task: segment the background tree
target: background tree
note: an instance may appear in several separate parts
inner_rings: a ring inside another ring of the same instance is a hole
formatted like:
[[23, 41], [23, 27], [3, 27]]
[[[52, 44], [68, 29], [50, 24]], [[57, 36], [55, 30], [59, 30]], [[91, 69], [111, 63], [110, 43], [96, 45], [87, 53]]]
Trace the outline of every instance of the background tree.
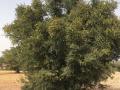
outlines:
[[16, 48], [12, 48], [9, 50], [7, 50], [3, 52], [3, 57], [2, 55], [3, 60], [3, 64], [5, 64], [7, 69], [14, 70], [17, 72], [15, 73], [20, 73], [20, 68], [21, 62], [20, 61], [16, 50], [18, 50]]
[[0, 57], [0, 68], [2, 71], [3, 67], [4, 61], [3, 57]]
[[[98, 0], [97, 2], [93, 2], [96, 0], [91, 0], [91, 3], [87, 3], [83, 0], [46, 0], [46, 3], [44, 5], [38, 0], [33, 0], [31, 6], [21, 5], [16, 9], [16, 14], [17, 16], [13, 23], [4, 27], [5, 33], [10, 37], [14, 44], [18, 45], [20, 48], [16, 50], [20, 52], [18, 54], [22, 63], [22, 66], [26, 72], [27, 80], [24, 85], [23, 90], [79, 90], [91, 88], [96, 85], [101, 81], [107, 79], [111, 75], [112, 71], [112, 67], [111, 62], [113, 59], [117, 59], [120, 53], [120, 22], [114, 13], [114, 9], [116, 8], [116, 4], [113, 0], [105, 1]], [[50, 17], [46, 19], [46, 15], [49, 15]], [[69, 4], [66, 3], [69, 2]], [[44, 8], [47, 7], [47, 9]]]

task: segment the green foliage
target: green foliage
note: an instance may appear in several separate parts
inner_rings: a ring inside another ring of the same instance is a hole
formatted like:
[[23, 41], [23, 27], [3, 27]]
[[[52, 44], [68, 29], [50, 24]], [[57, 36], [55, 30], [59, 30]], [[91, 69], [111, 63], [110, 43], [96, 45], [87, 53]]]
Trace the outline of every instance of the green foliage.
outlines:
[[[91, 0], [93, 4], [88, 4], [83, 1], [85, 0], [74, 0], [76, 1], [70, 0], [46, 0], [46, 4], [44, 5], [38, 0], [34, 0], [30, 6], [22, 5], [18, 6], [16, 10], [17, 16], [16, 20], [11, 24], [4, 27], [5, 34], [8, 34], [12, 41], [20, 47], [17, 49], [20, 60], [22, 62], [22, 66], [27, 76], [23, 90], [79, 90], [91, 88], [96, 85], [101, 81], [107, 79], [111, 75], [112, 71], [112, 66], [111, 61], [118, 58], [120, 51], [120, 22], [113, 12], [116, 7], [116, 3], [113, 1], [104, 1], [98, 0], [98, 2], [93, 2], [96, 0]], [[47, 13], [51, 17], [45, 20]], [[47, 6], [47, 10], [43, 8]]]
[[18, 53], [17, 50], [19, 48], [12, 48], [9, 50], [7, 50], [3, 52], [3, 57], [2, 55], [3, 61], [2, 63], [7, 66], [6, 67], [6, 68], [11, 70], [15, 70], [18, 74], [20, 72], [20, 68], [21, 62], [19, 59]]
[[115, 69], [115, 70], [120, 72], [120, 61], [115, 61], [114, 63], [113, 61], [113, 66]]
[[63, 6], [67, 12], [69, 14], [72, 8], [78, 3], [84, 3], [84, 1], [82, 0], [62, 0], [63, 2], [62, 1]]
[[2, 64], [4, 59], [2, 58], [4, 57], [0, 57], [0, 64]]
[[58, 17], [62, 16], [62, 0], [46, 0], [47, 7], [46, 5], [48, 12], [51, 12], [49, 14], [52, 16], [57, 16]]

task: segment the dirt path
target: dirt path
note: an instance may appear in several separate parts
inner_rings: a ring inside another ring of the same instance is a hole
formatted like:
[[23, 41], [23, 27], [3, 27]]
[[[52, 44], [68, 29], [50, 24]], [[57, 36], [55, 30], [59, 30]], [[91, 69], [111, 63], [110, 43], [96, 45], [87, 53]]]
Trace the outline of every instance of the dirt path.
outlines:
[[[20, 81], [22, 77], [23, 79], [24, 75], [22, 74], [16, 74], [15, 72], [9, 71], [0, 71], [0, 90], [21, 90], [21, 85], [22, 85]], [[106, 82], [103, 82], [103, 84], [108, 86], [108, 88], [103, 90], [120, 90], [120, 72], [116, 72], [113, 76], [113, 79], [109, 78]]]
[[7, 71], [0, 71], [0, 90], [22, 90], [20, 89], [21, 87], [21, 82], [20, 81], [23, 76], [23, 74], [16, 74], [15, 72]]

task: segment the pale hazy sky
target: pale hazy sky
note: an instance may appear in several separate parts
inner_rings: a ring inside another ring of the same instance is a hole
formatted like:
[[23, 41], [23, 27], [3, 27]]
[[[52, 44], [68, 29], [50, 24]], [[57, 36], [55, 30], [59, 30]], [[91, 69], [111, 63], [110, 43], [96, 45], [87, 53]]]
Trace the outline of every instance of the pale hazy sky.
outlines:
[[[5, 50], [5, 49], [9, 49], [12, 45], [9, 39], [4, 36], [1, 36], [2, 35], [4, 35], [2, 28], [4, 25], [9, 23], [13, 21], [15, 17], [15, 8], [16, 8], [18, 4], [30, 4], [32, 0], [1, 0], [0, 4], [0, 56], [3, 54], [1, 52]], [[115, 0], [119, 2], [118, 7], [115, 12], [119, 17], [120, 15], [120, 0]]]
[[32, 0], [1, 0], [0, 4], [0, 56], [3, 54], [1, 52], [5, 50], [5, 49], [9, 49], [12, 45], [9, 39], [4, 36], [1, 36], [2, 35], [4, 35], [4, 33], [2, 29], [2, 28], [4, 25], [9, 23], [13, 21], [15, 17], [15, 8], [16, 8], [18, 4], [30, 4]]

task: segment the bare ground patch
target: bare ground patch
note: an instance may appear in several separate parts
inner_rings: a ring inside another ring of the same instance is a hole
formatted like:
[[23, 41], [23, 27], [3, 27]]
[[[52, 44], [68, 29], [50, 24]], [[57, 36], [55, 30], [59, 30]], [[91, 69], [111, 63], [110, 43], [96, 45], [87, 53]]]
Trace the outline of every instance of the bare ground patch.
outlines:
[[21, 90], [21, 85], [22, 87], [21, 79], [25, 76], [22, 74], [17, 74], [13, 71], [0, 71], [0, 90]]
[[103, 89], [106, 90], [120, 90], [120, 72], [114, 72], [116, 73], [111, 76], [114, 78], [107, 78], [109, 79], [101, 83], [107, 86], [107, 89]]

